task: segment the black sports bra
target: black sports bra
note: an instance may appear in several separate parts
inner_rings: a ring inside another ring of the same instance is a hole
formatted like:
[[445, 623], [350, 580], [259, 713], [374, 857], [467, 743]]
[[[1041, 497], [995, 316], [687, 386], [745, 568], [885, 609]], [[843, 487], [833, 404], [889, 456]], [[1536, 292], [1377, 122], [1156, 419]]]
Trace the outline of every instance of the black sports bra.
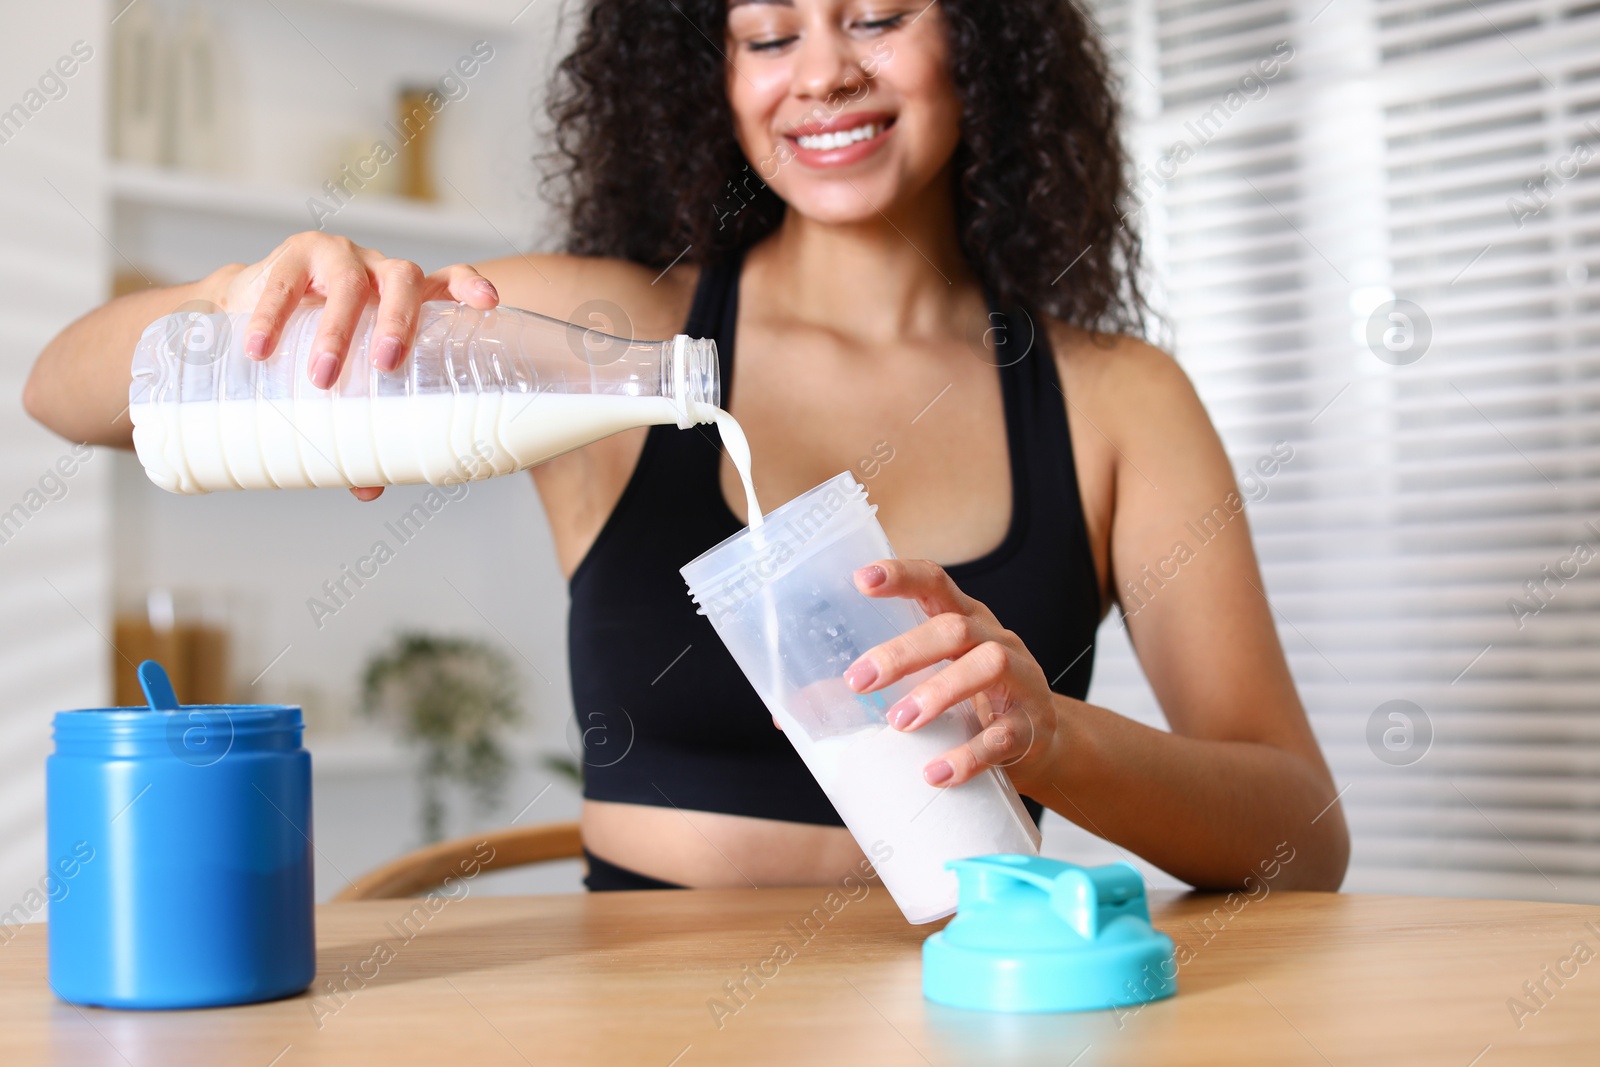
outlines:
[[[663, 806], [835, 826], [842, 821], [688, 594], [678, 568], [741, 528], [720, 487], [721, 439], [715, 427], [654, 426], [649, 432], [637, 466], [601, 533], [570, 579], [569, 656], [586, 799]], [[963, 591], [989, 606], [1002, 624], [1019, 635], [1045, 671], [1055, 692], [1082, 699], [1089, 688], [1100, 609], [1099, 586], [1084, 520], [1062, 393], [1044, 330], [1024, 346], [1010, 328], [996, 329], [1012, 485], [1011, 525], [998, 548], [980, 558], [945, 568]], [[704, 268], [684, 333], [716, 339], [724, 398], [731, 395], [741, 259]], [[1002, 328], [1021, 320], [991, 318]], [[1026, 801], [1037, 821], [1042, 806]]]

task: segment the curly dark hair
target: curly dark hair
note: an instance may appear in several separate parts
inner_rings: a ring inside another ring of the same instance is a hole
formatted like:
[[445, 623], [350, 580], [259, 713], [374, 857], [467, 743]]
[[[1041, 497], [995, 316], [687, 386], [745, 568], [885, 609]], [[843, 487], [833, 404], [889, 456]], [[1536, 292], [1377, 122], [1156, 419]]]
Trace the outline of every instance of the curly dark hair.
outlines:
[[[953, 161], [960, 245], [971, 267], [994, 297], [1099, 333], [1142, 331], [1149, 309], [1138, 281], [1140, 240], [1121, 210], [1126, 161], [1119, 133], [1119, 110], [1097, 32], [1072, 0], [939, 0], [950, 34], [952, 79], [963, 108], [961, 141]], [[737, 144], [725, 79], [726, 0], [589, 0], [576, 47], [557, 67], [549, 106], [555, 134], [550, 179], [568, 218], [567, 250], [575, 254], [617, 257], [660, 269], [677, 259], [701, 264], [747, 249], [774, 231], [786, 207]]]

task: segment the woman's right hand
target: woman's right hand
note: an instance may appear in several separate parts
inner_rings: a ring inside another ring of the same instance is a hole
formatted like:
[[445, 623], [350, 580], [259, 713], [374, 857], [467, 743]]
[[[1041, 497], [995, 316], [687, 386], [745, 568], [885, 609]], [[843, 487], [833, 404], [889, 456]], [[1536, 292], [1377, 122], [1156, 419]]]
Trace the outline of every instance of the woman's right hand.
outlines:
[[399, 368], [413, 341], [423, 301], [449, 298], [481, 310], [494, 307], [500, 299], [493, 285], [469, 265], [455, 263], [426, 276], [417, 264], [358, 246], [346, 238], [310, 230], [289, 237], [263, 261], [244, 267], [228, 283], [223, 302], [225, 312], [252, 312], [245, 331], [245, 350], [250, 359], [263, 359], [275, 349], [290, 315], [303, 303], [325, 304], [308, 363], [309, 378], [316, 387], [328, 389], [337, 379], [364, 309], [374, 298], [378, 305], [372, 349], [372, 363], [383, 372]]
[[[289, 317], [303, 302], [325, 304], [308, 363], [308, 375], [317, 388], [329, 389], [337, 380], [363, 310], [375, 298], [378, 305], [371, 351], [372, 363], [382, 372], [399, 368], [414, 340], [422, 302], [447, 297], [481, 310], [495, 307], [499, 298], [494, 286], [470, 265], [453, 264], [426, 276], [417, 264], [361, 247], [346, 238], [309, 230], [289, 237], [263, 261], [244, 267], [229, 282], [223, 298], [223, 311], [252, 313], [245, 330], [245, 352], [251, 359], [265, 359], [276, 347]], [[380, 487], [351, 489], [360, 500], [374, 500], [382, 491]]]

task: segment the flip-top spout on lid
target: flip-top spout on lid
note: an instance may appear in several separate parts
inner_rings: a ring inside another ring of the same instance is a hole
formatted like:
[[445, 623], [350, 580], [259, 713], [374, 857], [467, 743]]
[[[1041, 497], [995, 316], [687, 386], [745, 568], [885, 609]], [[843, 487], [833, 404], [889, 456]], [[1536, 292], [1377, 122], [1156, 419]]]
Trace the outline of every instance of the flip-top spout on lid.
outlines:
[[1175, 994], [1177, 969], [1172, 940], [1151, 927], [1142, 878], [1136, 868], [1122, 861], [1091, 869], [1043, 857], [1003, 854], [948, 862], [959, 879], [958, 915], [924, 943], [923, 995], [936, 1002], [980, 1011], [1047, 1012], [1101, 1009], [1147, 1002]]

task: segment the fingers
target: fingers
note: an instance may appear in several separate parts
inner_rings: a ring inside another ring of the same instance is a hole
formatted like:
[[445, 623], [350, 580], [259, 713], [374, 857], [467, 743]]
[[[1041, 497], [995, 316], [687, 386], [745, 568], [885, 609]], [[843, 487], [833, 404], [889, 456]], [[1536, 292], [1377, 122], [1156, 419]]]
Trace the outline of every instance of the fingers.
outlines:
[[868, 650], [847, 669], [844, 675], [846, 682], [857, 692], [868, 692], [891, 685], [905, 677], [946, 660], [963, 655], [989, 637], [987, 627], [973, 616], [952, 612], [947, 612], [936, 616], [891, 640]]
[[968, 743], [950, 750], [924, 767], [924, 778], [931, 786], [961, 785], [991, 766], [1008, 766], [1023, 760], [1038, 741], [1040, 726], [1024, 710], [1029, 694], [1050, 692], [1040, 670], [1017, 636], [1002, 627], [987, 607], [962, 593], [942, 567], [929, 561], [885, 559], [861, 568], [853, 575], [858, 590], [867, 596], [914, 599], [930, 617], [926, 622], [868, 651], [847, 669], [844, 680], [856, 692], [876, 691], [949, 660], [888, 709], [887, 722], [896, 729], [913, 730], [969, 700], [982, 707], [979, 730]]
[[424, 299], [439, 299], [447, 297], [481, 310], [492, 308], [498, 304], [499, 296], [496, 288], [473, 267], [465, 264], [458, 264], [440, 269], [427, 277]]
[[998, 717], [965, 744], [952, 749], [924, 767], [923, 778], [930, 785], [945, 787], [963, 784], [991, 767], [1012, 766], [1027, 756], [1037, 738], [1032, 719], [1018, 711], [1014, 711]]
[[853, 574], [857, 589], [865, 595], [876, 598], [893, 597], [913, 599], [931, 616], [947, 612], [971, 613], [973, 609], [982, 607], [962, 593], [942, 567], [932, 561], [885, 559], [859, 569]]
[[277, 347], [288, 319], [308, 295], [322, 295], [325, 305], [311, 346], [307, 374], [316, 387], [330, 389], [337, 380], [369, 301], [375, 294], [378, 302], [371, 346], [372, 363], [384, 372], [398, 369], [415, 339], [422, 301], [449, 297], [484, 311], [497, 305], [499, 298], [495, 288], [475, 268], [460, 263], [425, 276], [417, 265], [357, 246], [346, 238], [308, 232], [288, 239], [265, 265], [260, 296], [246, 328], [245, 350], [251, 358], [263, 359]]
[[1004, 688], [1012, 673], [1012, 653], [999, 641], [985, 641], [924, 681], [889, 708], [887, 718], [891, 726], [903, 730], [913, 730], [958, 704], [991, 689]]
[[275, 350], [289, 316], [299, 304], [308, 287], [310, 275], [308, 262], [304, 256], [291, 249], [277, 256], [268, 269], [261, 295], [246, 327], [245, 351], [250, 358], [260, 360]]
[[344, 240], [318, 264], [315, 279], [325, 296], [325, 304], [310, 351], [308, 371], [311, 380], [318, 388], [329, 389], [336, 381], [372, 289], [368, 266], [353, 243]]
[[397, 259], [384, 259], [373, 268], [372, 276], [376, 282], [379, 301], [370, 353], [372, 363], [379, 371], [390, 372], [399, 367], [414, 340], [425, 282], [422, 269], [413, 262]]
[[350, 492], [359, 500], [365, 502], [369, 502], [378, 498], [384, 491], [383, 487], [351, 487]]

